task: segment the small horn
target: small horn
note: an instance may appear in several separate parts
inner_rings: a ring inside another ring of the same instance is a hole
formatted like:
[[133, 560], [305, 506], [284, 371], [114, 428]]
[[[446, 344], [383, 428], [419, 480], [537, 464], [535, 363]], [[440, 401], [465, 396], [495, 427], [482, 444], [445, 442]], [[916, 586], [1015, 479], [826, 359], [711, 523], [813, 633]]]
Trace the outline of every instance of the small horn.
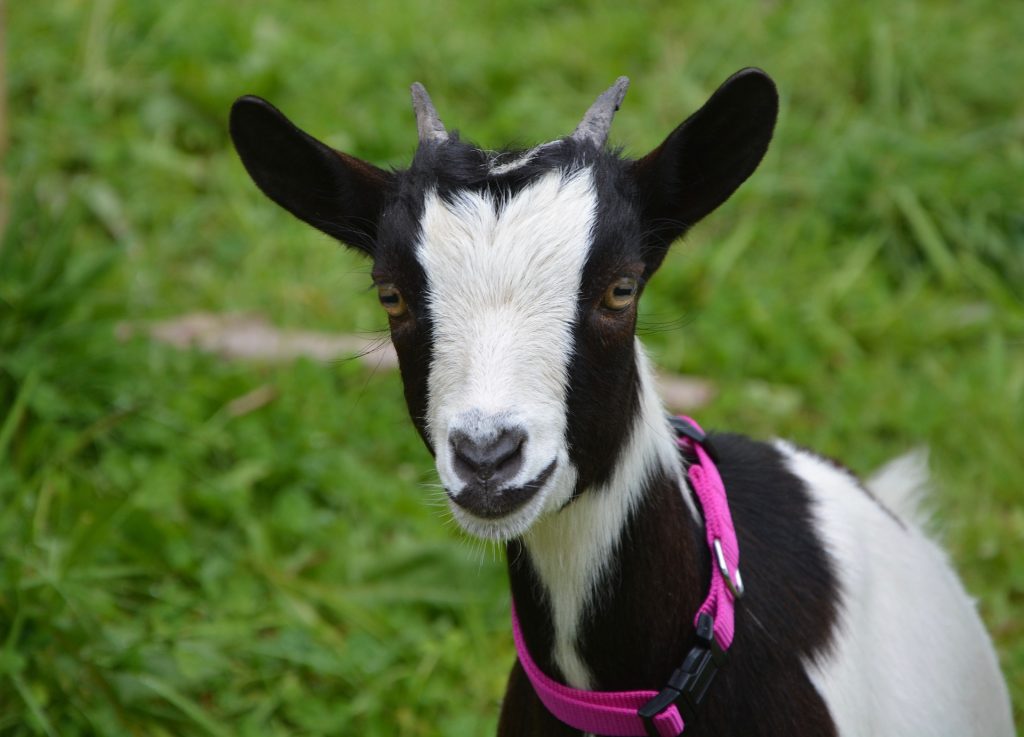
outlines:
[[412, 100], [417, 122], [418, 135], [420, 143], [445, 143], [449, 137], [447, 132], [439, 117], [430, 97], [422, 83], [416, 82], [411, 85]]
[[624, 98], [629, 85], [629, 78], [621, 75], [611, 87], [601, 94], [588, 110], [571, 136], [572, 139], [579, 141], [592, 141], [598, 148], [602, 148], [607, 140], [614, 115], [619, 108]]

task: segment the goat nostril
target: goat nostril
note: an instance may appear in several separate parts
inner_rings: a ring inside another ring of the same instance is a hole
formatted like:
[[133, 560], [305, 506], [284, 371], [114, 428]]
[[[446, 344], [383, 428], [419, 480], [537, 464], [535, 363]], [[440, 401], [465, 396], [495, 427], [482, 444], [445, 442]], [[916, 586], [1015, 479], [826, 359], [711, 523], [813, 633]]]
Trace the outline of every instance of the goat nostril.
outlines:
[[522, 430], [514, 429], [501, 430], [498, 436], [481, 442], [460, 431], [456, 431], [451, 434], [449, 442], [454, 456], [454, 468], [458, 476], [467, 482], [477, 481], [501, 483], [509, 480], [517, 473], [522, 463], [523, 447], [526, 441], [526, 434]]
[[492, 454], [494, 466], [500, 468], [516, 458], [521, 452], [525, 437], [520, 433], [512, 433], [506, 432], [501, 435], [496, 443]]

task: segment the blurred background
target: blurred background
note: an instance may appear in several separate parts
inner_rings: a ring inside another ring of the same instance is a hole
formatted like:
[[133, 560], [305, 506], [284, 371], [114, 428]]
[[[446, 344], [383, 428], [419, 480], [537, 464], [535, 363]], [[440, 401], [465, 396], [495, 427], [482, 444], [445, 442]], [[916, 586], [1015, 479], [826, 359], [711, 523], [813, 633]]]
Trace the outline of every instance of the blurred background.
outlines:
[[938, 1], [639, 3], [522, 1], [409, 3], [20, 0], [6, 3], [6, 104], [0, 131], [0, 735], [479, 735], [492, 733], [512, 651], [503, 554], [456, 534], [433, 487], [432, 462], [412, 429], [387, 351], [351, 358], [386, 335], [365, 262], [270, 204], [249, 181], [228, 142], [225, 116], [235, 96], [265, 95], [300, 125], [336, 147], [384, 166], [407, 164], [417, 143], [407, 87], [424, 81], [447, 125], [487, 148], [549, 140], [569, 133], [593, 98], [621, 73], [634, 81], [611, 135], [631, 156], [647, 153], [736, 69], [756, 64], [776, 78], [783, 101], [777, 137], [762, 167], [735, 197], [676, 246], [642, 305], [644, 337], [662, 371], [696, 378], [701, 391], [689, 399], [702, 423], [765, 437], [780, 433], [843, 460], [861, 474], [916, 446], [929, 446], [935, 474], [934, 521], [995, 639], [1020, 720], [1024, 709], [1024, 121], [1024, 2]]

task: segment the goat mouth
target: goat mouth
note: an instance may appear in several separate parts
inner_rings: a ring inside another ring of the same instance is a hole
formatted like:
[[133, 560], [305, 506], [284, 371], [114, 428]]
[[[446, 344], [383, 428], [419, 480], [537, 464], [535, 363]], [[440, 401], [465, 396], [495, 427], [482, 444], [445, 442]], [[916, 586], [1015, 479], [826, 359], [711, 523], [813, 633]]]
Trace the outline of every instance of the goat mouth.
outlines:
[[446, 488], [447, 497], [456, 505], [478, 518], [492, 520], [504, 517], [515, 512], [521, 508], [541, 490], [553, 473], [557, 465], [556, 458], [533, 479], [523, 485], [501, 489], [495, 489], [486, 482], [473, 482], [467, 485], [456, 495]]

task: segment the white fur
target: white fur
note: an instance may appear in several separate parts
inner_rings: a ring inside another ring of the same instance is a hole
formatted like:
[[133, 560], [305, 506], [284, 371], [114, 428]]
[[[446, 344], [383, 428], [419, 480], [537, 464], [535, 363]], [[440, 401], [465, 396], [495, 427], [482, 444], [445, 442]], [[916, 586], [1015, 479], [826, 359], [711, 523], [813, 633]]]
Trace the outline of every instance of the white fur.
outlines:
[[[513, 424], [528, 431], [524, 465], [512, 483], [528, 483], [554, 459], [559, 464], [548, 484], [522, 509], [500, 520], [480, 520], [456, 505], [450, 505], [459, 523], [473, 535], [502, 539], [522, 535], [554, 609], [555, 659], [570, 684], [584, 689], [592, 681], [576, 650], [579, 621], [613, 552], [627, 517], [642, 490], [645, 477], [659, 469], [671, 474], [683, 489], [682, 466], [663, 407], [655, 391], [652, 371], [640, 342], [635, 341], [642, 402], [631, 438], [606, 489], [589, 491], [565, 509], [578, 478], [565, 445], [567, 376], [582, 269], [589, 251], [596, 205], [591, 172], [586, 169], [567, 175], [558, 171], [544, 176], [500, 208], [485, 194], [463, 192], [450, 204], [432, 192], [426, 198], [417, 256], [425, 271], [434, 326], [434, 354], [428, 382], [428, 426], [437, 454], [437, 467], [443, 484], [455, 497], [464, 486], [455, 473], [447, 438], [455, 429], [482, 440]], [[699, 519], [688, 495], [684, 498], [695, 518]], [[525, 164], [529, 155], [507, 166]]]
[[884, 505], [903, 520], [924, 527], [929, 521], [923, 507], [929, 486], [928, 455], [928, 448], [918, 448], [889, 462], [875, 472], [867, 481], [867, 487]]
[[497, 162], [501, 154], [494, 155], [490, 162], [489, 171], [492, 176], [499, 176], [514, 170], [523, 166], [530, 162], [538, 153], [544, 149], [562, 143], [557, 140], [541, 144], [522, 153], [518, 156], [505, 163], [499, 164]]
[[[565, 509], [578, 477], [565, 444], [567, 379], [581, 276], [589, 250], [597, 203], [590, 170], [547, 173], [506, 203], [495, 203], [487, 194], [462, 192], [449, 204], [435, 193], [427, 194], [417, 255], [426, 273], [434, 329], [433, 358], [428, 379], [427, 421], [442, 482], [455, 497], [465, 487], [454, 471], [448, 438], [455, 429], [482, 440], [513, 424], [528, 432], [523, 464], [512, 485], [528, 483], [554, 461], [557, 470], [524, 508], [499, 520], [478, 519], [455, 504], [451, 507], [462, 527], [475, 535], [500, 540], [522, 535], [552, 606], [555, 633], [554, 658], [570, 686], [590, 689], [593, 679], [577, 651], [580, 622], [610, 561], [646, 478], [660, 468], [673, 475], [683, 490], [682, 465], [642, 348], [636, 343], [641, 397], [639, 418], [606, 489], [591, 489]], [[920, 515], [917, 500], [925, 478], [920, 457], [905, 457], [874, 477], [870, 487], [896, 518], [858, 487], [855, 478], [820, 458], [781, 441], [776, 445], [811, 493], [816, 528], [834, 562], [841, 597], [840, 617], [832, 648], [804, 665], [844, 737], [960, 737], [1008, 737], [1013, 734], [1007, 693], [986, 631], [943, 552], [913, 524]], [[533, 153], [497, 168], [523, 166]], [[683, 494], [695, 519], [700, 520], [688, 496]]]
[[[683, 467], [664, 408], [654, 389], [653, 375], [641, 344], [636, 340], [638, 372], [640, 379], [640, 412], [630, 438], [611, 478], [603, 488], [589, 490], [560, 512], [540, 518], [526, 534], [525, 541], [533, 562], [546, 589], [553, 613], [555, 636], [554, 657], [568, 684], [577, 688], [592, 688], [592, 677], [579, 656], [576, 646], [581, 618], [587, 606], [591, 604], [596, 586], [612, 558], [628, 515], [639, 500], [646, 478], [659, 469], [667, 473], [683, 488]], [[688, 493], [684, 497], [694, 519], [699, 518]]]
[[426, 195], [421, 235], [416, 254], [425, 271], [434, 330], [433, 357], [428, 380], [427, 424], [436, 452], [436, 464], [443, 485], [456, 497], [465, 486], [455, 473], [448, 438], [455, 429], [481, 440], [512, 424], [528, 432], [522, 467], [511, 483], [519, 486], [537, 477], [554, 460], [558, 466], [543, 489], [518, 512], [498, 520], [479, 519], [457, 505], [451, 507], [461, 526], [477, 536], [504, 540], [521, 534], [544, 509], [568, 499], [576, 480], [565, 443], [567, 378], [582, 270], [588, 253], [596, 209], [596, 197], [589, 168], [567, 174], [557, 170], [545, 175], [505, 203], [496, 203], [486, 193], [460, 192], [450, 204], [433, 192]]
[[[813, 500], [818, 531], [835, 564], [841, 595], [840, 620], [832, 651], [805, 665], [843, 736], [940, 737], [950, 736], [1007, 737], [1013, 734], [1008, 697], [991, 644], [974, 607], [941, 550], [911, 524], [902, 525], [859, 488], [854, 478], [821, 458], [779, 440], [776, 445], [786, 457], [790, 470], [805, 482]], [[890, 468], [881, 478], [885, 502], [909, 498], [895, 489], [921, 486], [920, 465], [905, 461]], [[904, 475], [902, 485], [896, 471]]]

